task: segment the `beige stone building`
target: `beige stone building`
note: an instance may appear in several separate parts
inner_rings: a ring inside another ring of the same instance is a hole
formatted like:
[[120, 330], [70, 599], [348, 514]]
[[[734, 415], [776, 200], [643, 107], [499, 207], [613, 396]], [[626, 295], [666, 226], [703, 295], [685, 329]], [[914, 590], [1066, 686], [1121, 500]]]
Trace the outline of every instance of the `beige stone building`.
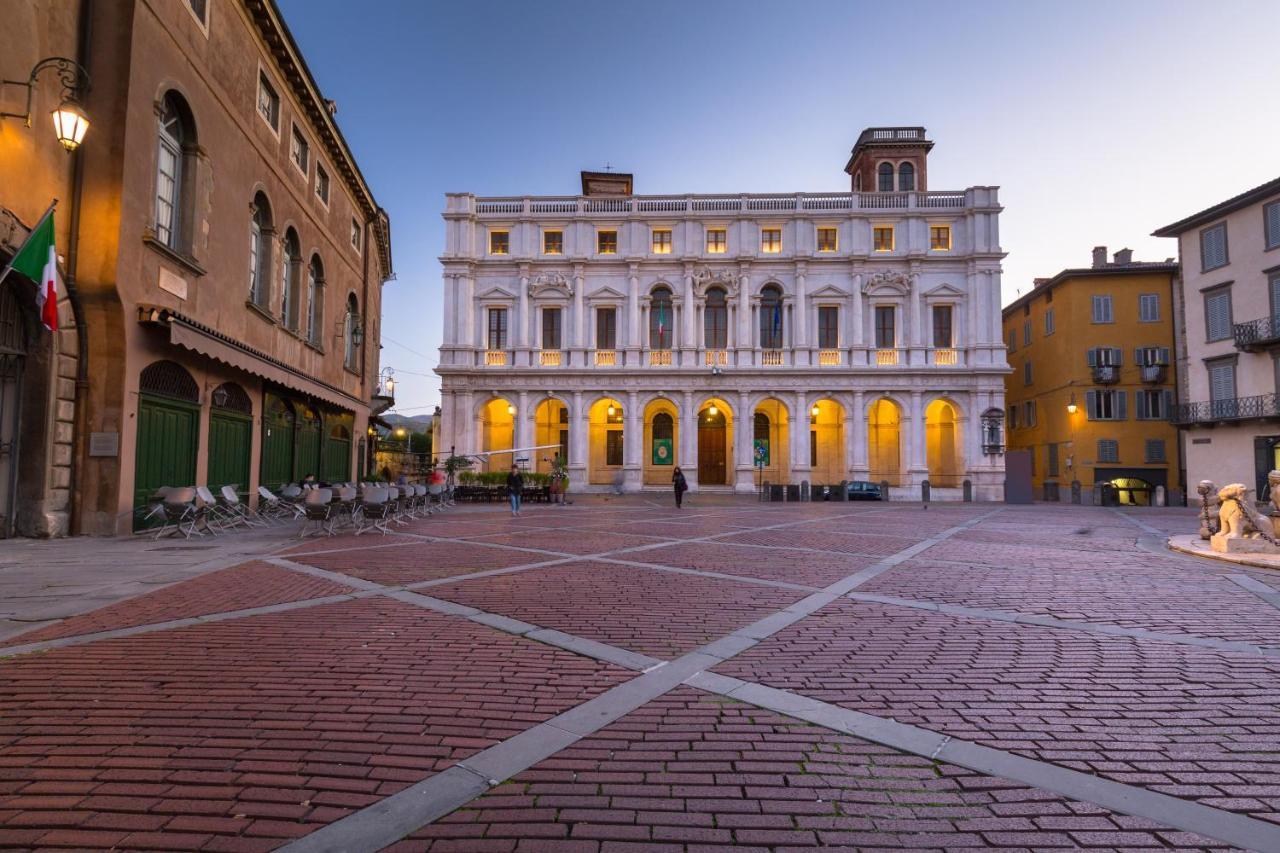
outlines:
[[1267, 471], [1280, 467], [1280, 177], [1155, 231], [1154, 235], [1178, 239], [1182, 281], [1179, 338], [1179, 400], [1174, 419], [1184, 430], [1188, 488], [1207, 478], [1221, 485], [1240, 481], [1265, 496]]
[[[133, 529], [134, 508], [160, 485], [233, 484], [244, 492], [314, 474], [334, 480], [357, 476], [376, 385], [381, 287], [391, 276], [390, 229], [336, 123], [336, 106], [323, 97], [271, 0], [121, 0], [111, 3], [23, 0], [9, 7], [0, 36], [0, 79], [26, 81], [36, 68], [30, 103], [31, 126], [14, 116], [0, 120], [0, 265], [8, 261], [55, 198], [62, 330], [50, 335], [35, 319], [32, 283], [13, 273], [0, 290], [0, 535], [118, 534]], [[69, 154], [54, 136], [48, 114], [69, 96], [78, 99], [91, 123], [82, 144]], [[28, 88], [7, 84], [0, 91], [0, 112], [23, 114]], [[66, 57], [66, 80], [47, 57]]]

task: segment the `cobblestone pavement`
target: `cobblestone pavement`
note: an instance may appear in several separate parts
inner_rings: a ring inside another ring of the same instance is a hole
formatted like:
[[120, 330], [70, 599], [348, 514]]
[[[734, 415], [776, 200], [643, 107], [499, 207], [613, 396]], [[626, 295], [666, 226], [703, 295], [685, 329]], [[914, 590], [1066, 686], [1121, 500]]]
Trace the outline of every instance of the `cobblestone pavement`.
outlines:
[[[1195, 525], [1189, 510], [1115, 510], [1062, 506], [825, 504], [783, 505], [696, 499], [680, 513], [649, 499], [631, 498], [564, 508], [531, 507], [518, 519], [494, 507], [461, 508], [399, 527], [392, 536], [261, 542], [230, 559], [202, 552], [203, 574], [172, 567], [94, 611], [71, 607], [0, 644], [0, 847], [246, 851], [671, 851], [832, 849], [1280, 849], [1280, 574], [1176, 555], [1163, 549], [1163, 536]], [[93, 559], [107, 569], [142, 552], [138, 543], [102, 543]]]

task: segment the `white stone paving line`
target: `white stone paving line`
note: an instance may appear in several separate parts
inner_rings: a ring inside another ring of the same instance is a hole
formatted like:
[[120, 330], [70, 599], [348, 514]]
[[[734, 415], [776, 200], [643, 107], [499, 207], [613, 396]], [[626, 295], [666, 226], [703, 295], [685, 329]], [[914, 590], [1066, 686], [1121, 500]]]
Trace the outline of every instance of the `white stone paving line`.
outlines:
[[1228, 580], [1255, 595], [1272, 606], [1280, 609], [1280, 591], [1254, 578], [1245, 575], [1234, 574], [1226, 576]]
[[1250, 850], [1280, 851], [1280, 825], [1104, 778], [956, 738], [938, 732], [843, 708], [798, 694], [704, 671], [685, 680], [690, 686], [892, 748], [1049, 791], [1079, 801], [1092, 803], [1116, 812], [1151, 820], [1174, 829], [1187, 831]]
[[[682, 684], [690, 678], [746, 650], [925, 548], [929, 547], [1002, 511], [997, 509], [975, 517], [912, 546], [760, 620], [667, 663], [658, 665], [594, 698], [464, 760], [449, 770], [429, 776], [404, 790], [319, 829], [281, 848], [292, 853], [315, 853], [319, 851], [377, 851], [475, 799], [490, 788], [545, 759]], [[468, 615], [460, 605], [446, 603], [460, 615]]]
[[[1280, 646], [1271, 646], [1184, 634], [1163, 632], [1139, 628], [1130, 628], [1111, 624], [1059, 619], [1055, 617], [956, 605], [870, 593], [850, 593], [847, 598], [854, 600], [941, 613], [946, 615], [1082, 632], [1097, 635], [1171, 643], [1221, 651], [1280, 658]], [[1272, 592], [1280, 603], [1280, 593]]]

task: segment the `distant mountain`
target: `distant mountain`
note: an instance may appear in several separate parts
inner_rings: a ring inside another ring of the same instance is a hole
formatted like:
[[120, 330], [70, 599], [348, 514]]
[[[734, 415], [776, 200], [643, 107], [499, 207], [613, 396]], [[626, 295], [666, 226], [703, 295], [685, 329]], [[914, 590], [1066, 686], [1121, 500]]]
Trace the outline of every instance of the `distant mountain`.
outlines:
[[396, 428], [401, 427], [416, 432], [430, 432], [433, 416], [429, 414], [425, 414], [409, 416], [395, 413], [385, 413], [379, 417]]

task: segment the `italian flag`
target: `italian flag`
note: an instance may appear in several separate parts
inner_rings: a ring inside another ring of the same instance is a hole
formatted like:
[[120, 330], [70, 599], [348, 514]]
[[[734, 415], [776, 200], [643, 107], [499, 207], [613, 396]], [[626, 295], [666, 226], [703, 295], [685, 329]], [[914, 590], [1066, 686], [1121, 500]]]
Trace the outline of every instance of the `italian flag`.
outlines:
[[1, 282], [10, 269], [16, 270], [37, 284], [36, 301], [43, 325], [50, 331], [58, 331], [57, 287], [57, 259], [55, 243], [53, 209], [50, 208], [31, 233], [5, 270], [5, 275], [0, 275]]

